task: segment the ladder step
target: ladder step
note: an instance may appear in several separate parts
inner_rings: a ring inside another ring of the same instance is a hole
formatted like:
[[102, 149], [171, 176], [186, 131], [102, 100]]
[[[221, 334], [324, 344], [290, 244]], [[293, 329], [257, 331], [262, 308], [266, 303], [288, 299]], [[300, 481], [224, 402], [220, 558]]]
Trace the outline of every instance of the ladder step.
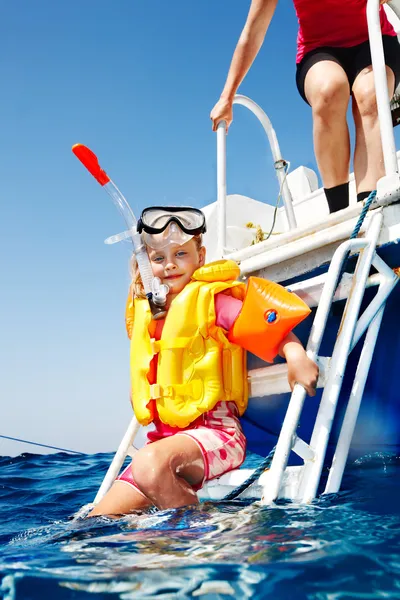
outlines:
[[305, 461], [307, 460], [311, 460], [315, 457], [315, 453], [310, 447], [310, 446], [295, 434], [294, 439], [295, 440], [292, 449], [295, 453]]
[[[220, 500], [233, 490], [244, 482], [254, 471], [254, 469], [236, 469], [215, 479], [206, 482], [202, 489], [198, 491], [198, 496], [200, 500]], [[302, 471], [304, 466], [290, 466], [285, 469], [279, 494], [279, 498], [291, 500], [295, 499]], [[270, 471], [266, 470], [257, 481], [256, 481], [239, 496], [240, 499], [249, 498], [259, 500], [262, 494], [263, 486], [268, 485], [270, 475]]]
[[[248, 374], [249, 398], [254, 397], [271, 396], [271, 395], [287, 393], [291, 391], [288, 381], [287, 374], [287, 364], [283, 363], [257, 369], [250, 370]], [[330, 357], [318, 357], [317, 362], [319, 369], [319, 377], [317, 387], [320, 388], [324, 387], [329, 371]]]
[[[289, 289], [301, 298], [311, 308], [318, 306], [320, 301], [323, 288], [327, 280], [327, 272], [318, 276], [298, 282], [286, 287]], [[334, 295], [333, 302], [346, 299], [349, 295], [351, 291], [353, 283], [353, 275], [348, 273], [344, 273]], [[373, 287], [380, 285], [381, 281], [380, 275], [376, 273], [368, 277], [365, 288]]]

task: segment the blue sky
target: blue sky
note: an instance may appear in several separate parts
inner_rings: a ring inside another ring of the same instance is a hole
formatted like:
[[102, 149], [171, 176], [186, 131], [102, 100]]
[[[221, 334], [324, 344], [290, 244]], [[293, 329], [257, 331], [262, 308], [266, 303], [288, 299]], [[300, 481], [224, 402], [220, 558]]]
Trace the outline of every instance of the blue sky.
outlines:
[[[0, 33], [2, 43], [0, 111], [1, 178], [0, 253], [2, 281], [0, 298], [1, 362], [0, 393], [2, 412], [0, 433], [84, 451], [112, 450], [121, 437], [131, 413], [128, 396], [128, 344], [124, 329], [124, 308], [128, 284], [128, 250], [122, 246], [106, 247], [103, 239], [123, 229], [121, 218], [112, 203], [71, 153], [71, 146], [79, 141], [91, 147], [137, 213], [146, 205], [165, 203], [192, 204], [199, 207], [216, 200], [215, 134], [210, 129], [209, 112], [221, 92], [233, 50], [247, 14], [249, 2], [223, 0], [134, 2], [130, 0], [70, 0], [66, 2], [20, 0], [3, 4]], [[283, 154], [293, 169], [302, 164], [314, 168], [310, 110], [297, 94], [294, 78], [297, 21], [290, 0], [281, 0], [265, 43], [240, 92], [250, 96], [266, 110], [277, 133]], [[235, 107], [235, 120], [228, 137], [228, 191], [274, 202], [277, 190], [271, 159], [261, 127], [243, 107]], [[0, 454], [10, 448], [0, 441]]]

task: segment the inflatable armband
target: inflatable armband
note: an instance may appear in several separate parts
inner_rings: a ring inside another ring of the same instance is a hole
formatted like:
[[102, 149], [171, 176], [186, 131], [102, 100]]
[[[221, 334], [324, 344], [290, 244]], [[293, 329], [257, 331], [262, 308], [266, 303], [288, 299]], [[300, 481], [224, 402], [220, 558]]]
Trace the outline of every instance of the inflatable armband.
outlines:
[[278, 353], [279, 346], [292, 329], [310, 314], [311, 310], [297, 295], [287, 290], [282, 286], [274, 282], [255, 277], [249, 277], [247, 288], [242, 308], [228, 335], [229, 340], [239, 345], [267, 362], [272, 362]]

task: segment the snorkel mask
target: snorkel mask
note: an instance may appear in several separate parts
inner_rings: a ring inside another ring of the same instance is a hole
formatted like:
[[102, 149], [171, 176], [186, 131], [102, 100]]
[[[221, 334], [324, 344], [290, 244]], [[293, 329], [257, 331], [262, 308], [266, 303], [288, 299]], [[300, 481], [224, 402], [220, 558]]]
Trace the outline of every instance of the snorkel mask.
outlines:
[[145, 244], [153, 249], [160, 250], [171, 244], [182, 245], [186, 243], [196, 235], [203, 234], [206, 230], [206, 226], [205, 217], [201, 210], [189, 207], [151, 207], [144, 209], [137, 223], [137, 232], [140, 233]]
[[[146, 258], [148, 259], [147, 251], [145, 249], [145, 245], [155, 250], [161, 250], [172, 244], [181, 246], [186, 243], [195, 236], [206, 232], [206, 224], [205, 217], [202, 211], [196, 208], [171, 206], [172, 207], [150, 207], [143, 210], [135, 228], [136, 230], [135, 235], [140, 238]], [[152, 289], [153, 299], [157, 303], [159, 298], [165, 298], [168, 291], [168, 286], [160, 283], [159, 279], [153, 277]], [[105, 244], [112, 244], [129, 239], [132, 237], [132, 229], [112, 236], [105, 240]], [[153, 318], [161, 318], [166, 315], [164, 313], [156, 316], [153, 313]], [[142, 276], [141, 268], [140, 272]]]

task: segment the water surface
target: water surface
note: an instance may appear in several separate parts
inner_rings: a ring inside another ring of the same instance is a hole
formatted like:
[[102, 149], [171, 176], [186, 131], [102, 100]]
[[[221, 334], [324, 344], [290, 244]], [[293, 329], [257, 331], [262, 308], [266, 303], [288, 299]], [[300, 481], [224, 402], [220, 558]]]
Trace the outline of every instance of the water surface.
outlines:
[[321, 498], [309, 506], [303, 507], [283, 503], [272, 508], [236, 501], [219, 504], [206, 503], [190, 508], [133, 515], [115, 520], [104, 518], [78, 520], [71, 518], [84, 504], [91, 503], [112, 455], [74, 456], [59, 454], [45, 456], [26, 454], [15, 458], [0, 458], [0, 596], [3, 600], [92, 599], [150, 599], [197, 598], [201, 600], [257, 598], [330, 600], [400, 598], [400, 459], [394, 456], [375, 454], [356, 461], [347, 471], [340, 494]]

